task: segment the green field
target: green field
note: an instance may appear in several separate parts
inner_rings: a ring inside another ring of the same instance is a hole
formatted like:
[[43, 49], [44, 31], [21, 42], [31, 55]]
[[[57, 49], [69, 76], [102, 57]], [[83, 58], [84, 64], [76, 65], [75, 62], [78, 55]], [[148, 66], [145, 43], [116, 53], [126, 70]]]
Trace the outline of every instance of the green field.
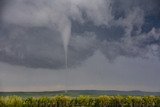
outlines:
[[160, 97], [150, 96], [141, 97], [139, 96], [99, 96], [95, 97], [91, 96], [83, 96], [75, 97], [63, 96], [45, 97], [34, 97], [24, 98], [16, 96], [8, 96], [4, 97], [0, 97], [0, 107], [160, 107]]
[[90, 90], [71, 90], [66, 93], [64, 92], [66, 91], [58, 91], [38, 92], [0, 92], [0, 107], [160, 107], [160, 93], [158, 92], [153, 92], [133, 91], [116, 91], [112, 90], [108, 91]]

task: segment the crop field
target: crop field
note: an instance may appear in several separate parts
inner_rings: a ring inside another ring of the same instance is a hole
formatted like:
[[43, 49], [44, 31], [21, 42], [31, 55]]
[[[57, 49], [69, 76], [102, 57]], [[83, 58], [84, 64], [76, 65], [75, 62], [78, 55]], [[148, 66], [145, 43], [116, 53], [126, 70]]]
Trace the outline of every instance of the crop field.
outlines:
[[99, 96], [95, 97], [91, 96], [81, 96], [75, 97], [63, 96], [45, 97], [31, 97], [25, 98], [17, 96], [7, 96], [5, 97], [0, 97], [0, 107], [160, 107], [160, 97], [152, 96], [142, 96], [144, 97], [136, 96]]

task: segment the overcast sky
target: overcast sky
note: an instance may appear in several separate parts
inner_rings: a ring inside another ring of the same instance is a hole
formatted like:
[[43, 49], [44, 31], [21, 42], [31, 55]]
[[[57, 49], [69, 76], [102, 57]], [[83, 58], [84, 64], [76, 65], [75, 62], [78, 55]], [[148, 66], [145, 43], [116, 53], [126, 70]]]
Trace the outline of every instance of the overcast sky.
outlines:
[[[0, 91], [43, 91], [54, 90], [77, 89], [77, 90], [84, 89], [109, 90], [131, 90], [154, 91], [160, 91], [160, 24], [160, 0], [1, 0], [0, 3]], [[68, 63], [69, 71], [65, 69], [65, 54], [67, 49], [68, 55]]]

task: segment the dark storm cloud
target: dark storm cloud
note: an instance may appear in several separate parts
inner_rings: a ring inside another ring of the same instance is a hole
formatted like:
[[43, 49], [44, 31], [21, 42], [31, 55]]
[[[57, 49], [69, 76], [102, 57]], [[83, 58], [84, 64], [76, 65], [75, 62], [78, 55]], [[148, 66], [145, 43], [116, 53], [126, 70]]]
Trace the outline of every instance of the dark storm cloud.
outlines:
[[2, 13], [4, 9], [2, 8], [5, 6], [6, 2], [6, 0], [0, 0], [0, 25], [1, 23]]
[[1, 0], [0, 3], [0, 16], [3, 10], [3, 8], [5, 4], [5, 0]]
[[160, 9], [158, 4], [160, 3], [158, 0], [112, 0], [92, 0], [92, 3], [88, 0], [33, 0], [35, 1], [29, 0], [5, 0], [7, 1], [2, 0], [0, 3], [0, 9], [2, 12], [1, 19], [0, 17], [2, 23], [0, 29], [0, 60], [11, 64], [24, 66], [36, 68], [42, 68], [59, 69], [64, 68], [65, 63], [64, 59], [64, 52], [61, 34], [63, 34], [63, 26], [67, 26], [69, 30], [71, 25], [71, 33], [72, 35], [68, 46], [69, 54], [69, 66], [76, 66], [94, 54], [95, 50], [99, 50], [109, 59], [113, 59], [119, 56], [135, 57], [144, 56], [147, 52], [152, 51], [158, 55], [159, 55], [160, 46], [159, 42], [160, 40], [159, 36], [160, 36], [159, 30], [160, 26], [158, 21]]
[[[10, 25], [9, 32], [8, 31], [8, 27], [3, 29], [4, 32], [5, 30], [5, 36], [1, 37], [1, 41], [0, 60], [11, 64], [17, 65], [23, 65], [28, 67], [39, 68], [52, 68], [57, 69], [66, 67], [65, 66], [64, 55], [64, 51], [60, 34], [57, 32], [51, 29], [43, 27], [39, 27], [25, 28], [17, 26], [11, 27], [11, 25]], [[85, 33], [85, 39], [80, 36], [73, 37], [71, 40], [70, 47], [70, 56], [69, 54], [70, 60], [69, 59], [70, 64], [68, 65], [74, 65], [78, 63], [78, 61], [80, 61], [85, 59], [91, 54], [92, 56], [93, 52], [91, 51], [95, 49], [93, 44], [94, 40], [94, 36], [89, 34]]]

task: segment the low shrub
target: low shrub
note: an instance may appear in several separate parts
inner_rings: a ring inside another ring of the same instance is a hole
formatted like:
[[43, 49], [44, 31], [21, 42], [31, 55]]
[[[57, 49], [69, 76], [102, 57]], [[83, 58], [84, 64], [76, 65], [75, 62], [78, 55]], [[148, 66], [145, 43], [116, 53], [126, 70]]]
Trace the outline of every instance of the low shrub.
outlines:
[[8, 96], [6, 97], [0, 97], [0, 107], [160, 107], [160, 97], [150, 96], [141, 97], [137, 96], [100, 96], [96, 97], [86, 96], [73, 97], [65, 96], [45, 97], [36, 98], [32, 97], [28, 98], [24, 98], [16, 96]]

